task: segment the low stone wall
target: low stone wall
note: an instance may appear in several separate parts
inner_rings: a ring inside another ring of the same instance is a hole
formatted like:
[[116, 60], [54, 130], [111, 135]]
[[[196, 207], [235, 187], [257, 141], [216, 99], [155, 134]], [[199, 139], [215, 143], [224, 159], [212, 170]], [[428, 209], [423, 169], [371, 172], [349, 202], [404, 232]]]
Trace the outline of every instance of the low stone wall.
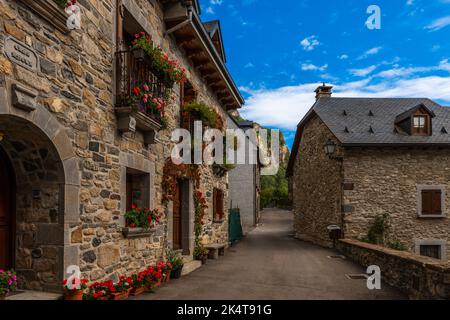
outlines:
[[419, 256], [408, 252], [394, 250], [350, 239], [342, 239], [337, 243], [337, 248], [346, 256], [350, 259], [366, 267], [370, 265], [376, 265], [380, 266], [382, 279], [386, 283], [397, 288], [409, 296], [410, 299], [450, 299], [450, 263], [446, 262], [442, 262], [431, 258]]

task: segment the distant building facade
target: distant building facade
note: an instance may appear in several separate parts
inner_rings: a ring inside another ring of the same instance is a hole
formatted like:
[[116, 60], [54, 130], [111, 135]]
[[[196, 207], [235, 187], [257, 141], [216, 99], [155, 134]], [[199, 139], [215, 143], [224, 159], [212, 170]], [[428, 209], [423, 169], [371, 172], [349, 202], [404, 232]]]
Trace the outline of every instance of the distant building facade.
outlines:
[[450, 223], [449, 216], [450, 194], [450, 110], [428, 99], [331, 98], [331, 87], [323, 85], [317, 89], [317, 101], [298, 125], [296, 136], [287, 172], [290, 182], [295, 220], [296, 237], [327, 246], [332, 244], [326, 227], [333, 224], [341, 227], [343, 238], [366, 239], [377, 217], [385, 216], [389, 228], [383, 236], [384, 245], [443, 260], [448, 259], [450, 252]]
[[[229, 208], [240, 208], [241, 221], [244, 232], [247, 232], [257, 225], [260, 219], [260, 168], [259, 164], [252, 164], [248, 163], [248, 152], [251, 148], [246, 148], [246, 154], [247, 164], [237, 164], [235, 168], [229, 172]], [[249, 121], [244, 121], [238, 122], [228, 115], [227, 124], [229, 129], [242, 129], [244, 132], [249, 129], [253, 129], [253, 122]], [[249, 138], [246, 138], [247, 147], [250, 142]]]

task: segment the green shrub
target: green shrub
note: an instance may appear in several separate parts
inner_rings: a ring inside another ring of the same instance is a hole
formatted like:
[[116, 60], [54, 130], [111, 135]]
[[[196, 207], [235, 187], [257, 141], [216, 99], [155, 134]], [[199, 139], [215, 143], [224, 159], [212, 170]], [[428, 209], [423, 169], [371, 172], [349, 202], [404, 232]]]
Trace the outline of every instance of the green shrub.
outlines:
[[200, 102], [194, 101], [193, 101], [186, 105], [185, 110], [185, 111], [189, 113], [197, 120], [201, 121], [204, 126], [212, 127], [211, 128], [215, 127], [216, 123], [217, 117], [216, 113], [209, 107], [205, 104]]

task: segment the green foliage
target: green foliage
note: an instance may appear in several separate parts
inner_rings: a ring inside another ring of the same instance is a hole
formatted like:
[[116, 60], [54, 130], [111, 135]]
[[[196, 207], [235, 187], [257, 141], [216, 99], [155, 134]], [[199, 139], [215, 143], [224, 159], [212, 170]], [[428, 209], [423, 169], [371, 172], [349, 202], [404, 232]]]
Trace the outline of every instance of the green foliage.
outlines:
[[385, 214], [375, 217], [370, 227], [367, 236], [368, 243], [369, 242], [373, 244], [384, 244], [387, 231], [389, 230], [389, 225], [387, 220], [388, 216], [387, 212]]
[[194, 101], [193, 101], [186, 105], [185, 110], [185, 111], [190, 113], [192, 115], [198, 120], [202, 121], [203, 125], [205, 126], [212, 127], [210, 128], [215, 127], [216, 123], [217, 117], [216, 113], [209, 107], [205, 104], [200, 102]]
[[60, 6], [60, 7], [65, 8], [67, 4], [67, 0], [53, 0], [54, 2]]
[[388, 247], [392, 249], [401, 251], [405, 251], [407, 250], [406, 246], [396, 239], [391, 241], [390, 240], [387, 244], [387, 248]]
[[177, 270], [183, 267], [184, 263], [182, 258], [180, 254], [173, 250], [169, 249], [167, 249], [166, 252], [166, 258], [168, 263], [169, 261], [172, 265], [172, 270]]
[[289, 193], [288, 182], [286, 176], [286, 163], [280, 163], [280, 167], [276, 175], [268, 176], [261, 176], [261, 192], [260, 196], [261, 200], [261, 208], [270, 207], [276, 207], [285, 208], [290, 206], [289, 199]]

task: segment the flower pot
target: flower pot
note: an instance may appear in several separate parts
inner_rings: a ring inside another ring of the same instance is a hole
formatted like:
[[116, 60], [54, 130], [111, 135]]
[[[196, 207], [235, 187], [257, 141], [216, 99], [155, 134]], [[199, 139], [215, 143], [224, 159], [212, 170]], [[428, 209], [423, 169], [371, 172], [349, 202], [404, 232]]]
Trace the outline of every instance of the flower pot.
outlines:
[[145, 292], [145, 289], [147, 289], [143, 286], [140, 287], [131, 289], [130, 295], [134, 296], [138, 296]]
[[170, 277], [173, 279], [179, 279], [181, 276], [182, 271], [183, 267], [179, 267], [181, 268], [173, 269], [171, 272]]
[[164, 281], [165, 282], [169, 282], [170, 281], [170, 277], [171, 271], [168, 271], [165, 276]]
[[207, 262], [208, 256], [207, 255], [203, 255], [203, 257], [202, 255], [200, 259], [202, 263], [202, 264], [206, 264]]
[[141, 48], [136, 48], [132, 50], [133, 57], [137, 60], [140, 61], [144, 61], [147, 57], [147, 55], [145, 51]]
[[76, 301], [83, 300], [83, 290], [71, 290], [73, 291], [69, 291], [65, 292], [64, 296], [64, 300], [68, 300], [70, 301], [74, 300]]
[[7, 293], [6, 295], [6, 293], [2, 293], [1, 295], [0, 293], [0, 300], [5, 300], [6, 298]]
[[128, 290], [123, 292], [116, 293], [112, 293], [110, 297], [110, 300], [124, 300], [128, 299], [131, 289]]

